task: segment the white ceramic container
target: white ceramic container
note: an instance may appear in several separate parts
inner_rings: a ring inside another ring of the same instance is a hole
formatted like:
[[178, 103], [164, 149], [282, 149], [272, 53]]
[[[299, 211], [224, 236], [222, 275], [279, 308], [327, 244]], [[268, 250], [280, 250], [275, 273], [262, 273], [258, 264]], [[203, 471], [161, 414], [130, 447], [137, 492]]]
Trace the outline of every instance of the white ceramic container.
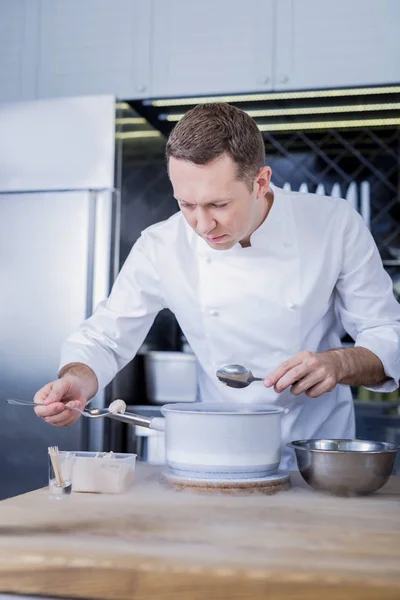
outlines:
[[156, 404], [163, 404], [171, 402], [195, 402], [197, 395], [197, 383], [196, 358], [193, 354], [180, 352], [152, 351], [145, 355], [146, 386], [148, 397], [151, 403]]
[[[165, 418], [166, 448], [166, 463], [173, 473], [181, 476], [218, 478], [222, 477], [237, 478], [250, 478], [267, 476], [277, 472], [280, 460], [281, 433], [280, 423], [282, 408], [263, 404], [253, 405], [212, 403], [197, 403], [193, 404], [170, 404], [162, 407], [161, 411]], [[157, 418], [157, 426], [161, 425], [161, 420]]]

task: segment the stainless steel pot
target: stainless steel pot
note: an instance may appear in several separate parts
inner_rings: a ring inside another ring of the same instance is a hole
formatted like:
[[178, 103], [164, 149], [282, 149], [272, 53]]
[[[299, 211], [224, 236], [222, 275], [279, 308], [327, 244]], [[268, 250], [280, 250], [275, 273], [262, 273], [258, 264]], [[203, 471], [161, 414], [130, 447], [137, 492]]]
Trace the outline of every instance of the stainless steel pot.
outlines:
[[166, 462], [172, 473], [186, 477], [231, 478], [248, 478], [263, 477], [274, 473], [278, 468], [280, 460], [280, 447], [281, 443], [280, 420], [283, 408], [262, 404], [252, 405], [242, 404], [207, 403], [179, 403], [165, 405], [160, 409], [165, 418], [149, 417], [126, 414], [112, 416], [118, 420], [166, 432]]

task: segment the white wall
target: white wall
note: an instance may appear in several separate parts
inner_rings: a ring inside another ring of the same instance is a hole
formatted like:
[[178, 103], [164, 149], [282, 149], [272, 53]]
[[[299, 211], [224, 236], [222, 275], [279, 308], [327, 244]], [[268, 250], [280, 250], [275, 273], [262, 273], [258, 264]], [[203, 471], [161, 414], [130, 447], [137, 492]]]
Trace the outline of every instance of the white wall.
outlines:
[[400, 54], [398, 50], [398, 32], [400, 28], [400, 0], [0, 0], [0, 101], [8, 101], [70, 95], [111, 93], [121, 98], [134, 98], [352, 86], [400, 83]]

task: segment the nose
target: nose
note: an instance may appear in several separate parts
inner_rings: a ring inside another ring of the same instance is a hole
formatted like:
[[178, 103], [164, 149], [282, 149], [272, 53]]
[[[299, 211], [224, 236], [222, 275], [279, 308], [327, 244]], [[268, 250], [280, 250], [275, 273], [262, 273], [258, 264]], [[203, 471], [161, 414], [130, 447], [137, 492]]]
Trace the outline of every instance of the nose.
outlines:
[[200, 212], [196, 216], [196, 229], [199, 234], [204, 236], [210, 233], [214, 228], [215, 230], [216, 223], [215, 219], [209, 215], [205, 212], [198, 211]]

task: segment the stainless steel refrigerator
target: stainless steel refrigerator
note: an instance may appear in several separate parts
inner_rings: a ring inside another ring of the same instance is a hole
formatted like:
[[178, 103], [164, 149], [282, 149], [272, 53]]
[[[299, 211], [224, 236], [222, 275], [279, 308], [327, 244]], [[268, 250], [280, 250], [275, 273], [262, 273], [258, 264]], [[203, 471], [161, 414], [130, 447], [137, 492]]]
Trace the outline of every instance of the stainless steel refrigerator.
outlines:
[[[119, 193], [115, 186], [115, 99], [110, 96], [94, 96], [0, 105], [0, 443], [0, 499], [33, 489], [47, 483], [47, 446], [56, 444], [62, 449], [80, 449], [101, 450], [103, 443], [102, 422], [81, 419], [70, 428], [54, 428], [35, 416], [31, 408], [10, 406], [5, 402], [6, 398], [32, 399], [37, 389], [57, 377], [60, 347], [63, 341], [108, 293], [118, 266]], [[104, 394], [99, 394], [93, 401], [93, 405], [104, 405]]]

